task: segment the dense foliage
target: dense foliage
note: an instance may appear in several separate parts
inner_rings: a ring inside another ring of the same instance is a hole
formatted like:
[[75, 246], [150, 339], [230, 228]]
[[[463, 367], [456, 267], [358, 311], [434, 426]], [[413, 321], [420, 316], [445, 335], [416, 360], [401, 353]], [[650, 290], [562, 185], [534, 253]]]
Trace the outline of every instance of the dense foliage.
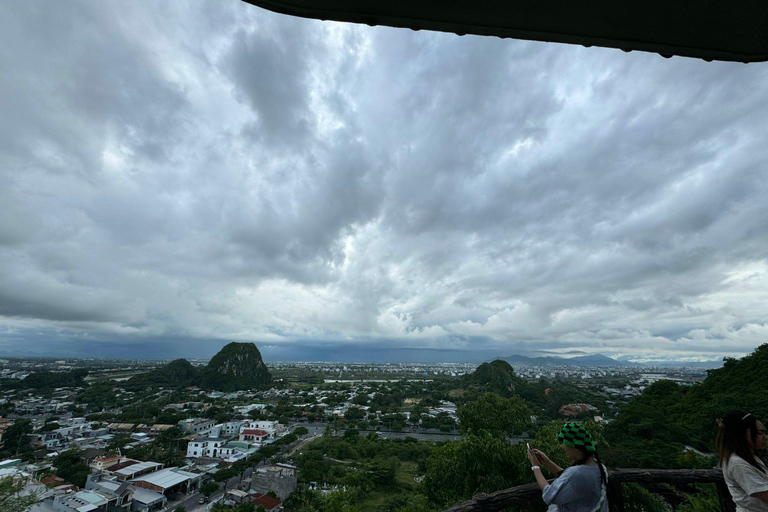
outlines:
[[177, 359], [160, 368], [155, 371], [133, 377], [126, 383], [126, 387], [132, 389], [140, 389], [147, 386], [168, 388], [192, 386], [198, 383], [200, 379], [200, 372], [190, 363], [184, 359]]
[[[414, 478], [418, 472], [423, 470], [432, 449], [432, 444], [418, 441], [412, 438], [392, 440], [379, 439], [376, 434], [361, 435], [355, 430], [348, 430], [340, 436], [335, 436], [330, 433], [305, 446], [294, 460], [299, 469], [299, 478], [303, 488], [312, 481], [320, 487], [338, 488], [339, 494], [333, 493], [325, 497], [299, 491], [287, 503], [290, 510], [306, 512], [324, 510], [357, 510], [391, 512], [420, 512], [426, 508], [416, 509], [412, 503], [414, 499], [423, 504], [427, 501], [414, 494], [417, 488]], [[348, 492], [341, 492], [344, 487]]]
[[1, 456], [7, 457], [11, 457], [19, 454], [23, 447], [30, 448], [28, 434], [32, 433], [33, 429], [31, 420], [25, 419], [19, 419], [7, 429], [3, 436], [3, 449], [0, 453]]
[[586, 402], [601, 408], [605, 406], [607, 397], [597, 390], [577, 386], [572, 382], [562, 379], [540, 379], [535, 382], [529, 382], [517, 376], [510, 364], [502, 360], [495, 360], [489, 363], [483, 363], [471, 374], [464, 377], [463, 382], [463, 401], [475, 400], [488, 391], [507, 398], [516, 396], [526, 401], [534, 414], [545, 420], [557, 419], [560, 415], [559, 410], [563, 404]]
[[196, 368], [185, 359], [177, 359], [154, 371], [131, 378], [125, 385], [126, 389], [163, 388], [180, 388], [192, 386], [221, 391], [232, 391], [252, 389], [263, 389], [271, 383], [271, 376], [256, 345], [252, 343], [229, 343], [211, 359], [207, 366], [200, 369]]
[[33, 372], [22, 380], [13, 382], [14, 386], [18, 388], [46, 389], [50, 389], [62, 387], [77, 387], [85, 385], [83, 379], [89, 374], [88, 370], [84, 369], [75, 369], [67, 372], [57, 372], [45, 371]]
[[502, 396], [510, 396], [528, 387], [526, 381], [515, 375], [514, 370], [508, 362], [501, 360], [495, 360], [489, 363], [483, 363], [472, 373], [465, 377], [465, 385], [470, 386], [475, 386], [482, 390], [496, 393]]
[[[412, 441], [417, 454], [415, 474], [422, 483], [398, 488], [392, 476], [402, 472], [408, 458], [397, 452], [387, 457], [386, 442], [350, 429], [342, 437], [327, 436], [305, 447], [297, 459], [303, 484], [312, 481], [338, 489], [328, 494], [312, 493], [301, 487], [287, 502], [289, 511], [341, 510], [405, 511], [407, 502], [419, 512], [440, 510], [467, 499], [479, 492], [489, 492], [533, 481], [523, 445], [511, 445], [506, 436], [525, 430], [532, 436], [530, 444], [542, 450], [563, 468], [571, 464], [555, 437], [564, 420], [558, 409], [565, 403], [585, 402], [601, 406], [608, 398], [598, 387], [557, 380], [527, 381], [518, 377], [506, 362], [496, 361], [481, 365], [474, 374], [464, 377], [460, 389], [398, 386], [398, 394], [391, 399], [393, 407], [404, 398], [418, 396], [421, 403], [411, 406], [411, 421], [427, 426], [437, 418], [424, 414], [427, 407], [439, 407], [442, 400], [455, 400], [463, 437], [461, 441], [435, 444]], [[580, 416], [596, 439], [603, 460], [609, 467], [710, 468], [717, 461], [694, 450], [712, 451], [716, 428], [715, 419], [730, 409], [739, 407], [766, 418], [768, 414], [768, 345], [741, 360], [727, 360], [723, 368], [709, 371], [705, 382], [685, 387], [671, 381], [660, 381], [646, 388], [642, 394], [621, 405], [615, 420], [606, 426], [592, 422], [592, 411]], [[627, 510], [650, 512], [672, 510], [716, 510], [717, 502], [711, 486], [697, 486], [682, 490], [663, 485], [647, 488], [634, 483], [622, 486]], [[378, 420], [396, 430], [405, 424], [397, 409], [391, 409]], [[352, 425], [365, 423], [358, 411], [348, 415], [347, 422]], [[389, 405], [384, 393], [372, 393], [377, 406]], [[375, 402], [364, 397], [353, 401], [361, 405]], [[532, 503], [532, 509], [543, 509], [543, 503]], [[538, 422], [531, 424], [531, 414], [540, 416]]]
[[80, 451], [75, 449], [63, 452], [53, 460], [53, 465], [56, 469], [56, 475], [81, 488], [85, 487], [87, 477], [90, 472], [89, 467], [82, 463], [79, 456]]
[[38, 495], [21, 493], [25, 486], [25, 482], [23, 480], [11, 478], [5, 478], [0, 481], [0, 512], [23, 512], [29, 510], [30, 507], [39, 501]]
[[200, 387], [207, 389], [214, 389], [222, 391], [233, 391], [243, 389], [261, 389], [269, 385], [271, 381], [271, 376], [256, 345], [252, 343], [237, 343], [233, 342], [223, 347], [221, 351], [215, 355], [203, 370], [200, 381]]
[[485, 430], [494, 435], [509, 435], [520, 434], [531, 425], [531, 410], [523, 399], [517, 396], [505, 398], [494, 393], [488, 392], [481, 396], [478, 400], [464, 404], [457, 412], [462, 432], [471, 432], [478, 433]]
[[522, 474], [520, 465], [515, 462], [522, 460], [523, 452], [520, 447], [511, 445], [502, 437], [494, 436], [484, 430], [480, 435], [470, 434], [459, 442], [448, 443], [436, 448], [427, 461], [424, 483], [424, 491], [431, 503], [442, 508], [467, 499], [479, 492], [491, 492], [527, 482], [524, 478], [530, 471]]
[[681, 386], [671, 381], [660, 381], [648, 387], [641, 395], [622, 407], [616, 420], [609, 425], [606, 431], [606, 437], [610, 445], [607, 459], [611, 464], [624, 467], [685, 468], [699, 468], [712, 467], [715, 462], [713, 458], [700, 456], [686, 446], [709, 452], [714, 452], [714, 441], [717, 431], [716, 419], [728, 411], [735, 409], [745, 409], [762, 418], [768, 417], [768, 345], [762, 345], [753, 353], [741, 359], [726, 359], [723, 368], [708, 371], [708, 375], [704, 382], [688, 387]]

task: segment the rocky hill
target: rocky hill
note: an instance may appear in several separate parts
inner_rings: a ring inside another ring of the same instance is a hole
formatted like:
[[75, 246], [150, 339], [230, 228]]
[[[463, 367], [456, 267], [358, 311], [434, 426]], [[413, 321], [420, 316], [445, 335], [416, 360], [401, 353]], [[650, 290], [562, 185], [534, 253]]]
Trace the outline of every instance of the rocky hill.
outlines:
[[185, 359], [178, 359], [152, 372], [136, 376], [126, 382], [125, 387], [132, 389], [151, 387], [177, 388], [191, 386], [197, 386], [205, 389], [223, 391], [232, 391], [252, 389], [263, 389], [271, 384], [271, 376], [262, 359], [259, 351], [254, 343], [229, 343], [211, 359], [207, 366], [200, 368], [196, 368]]
[[149, 387], [177, 388], [198, 385], [200, 374], [199, 370], [185, 359], [177, 359], [153, 371], [135, 376], [123, 385], [128, 389], [141, 389]]
[[271, 376], [256, 345], [252, 343], [240, 343], [234, 342], [228, 344], [212, 358], [208, 365], [203, 369], [200, 381], [200, 387], [207, 389], [215, 389], [221, 391], [232, 391], [246, 389], [259, 389], [268, 386], [271, 382]]
[[490, 391], [495, 392], [503, 396], [510, 396], [516, 393], [520, 393], [521, 388], [525, 387], [525, 381], [519, 377], [515, 375], [514, 370], [508, 362], [501, 360], [495, 360], [489, 363], [482, 363], [472, 374], [465, 376], [465, 384], [471, 385], [475, 386], [484, 391]]
[[170, 385], [180, 385], [187, 386], [194, 385], [199, 378], [199, 371], [190, 363], [184, 359], [178, 359], [173, 361], [161, 369], [156, 372], [161, 377]]

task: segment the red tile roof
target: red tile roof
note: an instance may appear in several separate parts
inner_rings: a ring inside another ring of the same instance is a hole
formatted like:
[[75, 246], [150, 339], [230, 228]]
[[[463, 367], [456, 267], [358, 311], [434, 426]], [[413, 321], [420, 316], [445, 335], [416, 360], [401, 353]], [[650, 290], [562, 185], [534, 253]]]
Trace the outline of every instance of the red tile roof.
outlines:
[[251, 501], [255, 507], [264, 506], [267, 510], [271, 510], [277, 507], [281, 504], [281, 501], [275, 498], [265, 495], [260, 494], [256, 494]]
[[66, 481], [62, 478], [54, 475], [48, 475], [41, 479], [42, 484], [49, 485], [49, 486], [58, 485]]
[[244, 429], [241, 434], [245, 435], [266, 436], [268, 435], [268, 432], [258, 429]]

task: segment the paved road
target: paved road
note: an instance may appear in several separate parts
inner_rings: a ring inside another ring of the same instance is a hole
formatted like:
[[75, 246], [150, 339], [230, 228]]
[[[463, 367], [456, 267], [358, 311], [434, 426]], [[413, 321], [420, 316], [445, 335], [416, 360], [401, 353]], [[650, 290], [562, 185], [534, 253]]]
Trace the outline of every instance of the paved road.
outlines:
[[[460, 435], [446, 434], [430, 434], [406, 432], [381, 432], [379, 437], [383, 439], [403, 439], [410, 437], [424, 441], [458, 441], [462, 438]], [[361, 432], [362, 435], [368, 435], [370, 432]]]
[[[402, 439], [408, 437], [413, 437], [420, 440], [431, 441], [457, 441], [461, 439], [461, 435], [457, 433], [451, 433], [433, 432], [420, 429], [406, 429], [401, 432], [393, 432], [384, 430], [380, 431], [383, 439]], [[307, 428], [310, 436], [315, 435], [322, 435], [325, 431], [329, 424], [327, 423], [306, 423], [295, 425]], [[361, 430], [359, 435], [367, 435], [375, 431], [371, 430]], [[343, 433], [343, 430], [339, 433]]]
[[[202, 512], [207, 510], [208, 504], [199, 504], [199, 500], [203, 495], [200, 493], [195, 493], [184, 497], [184, 499], [179, 501], [169, 502], [165, 510], [172, 511], [179, 506], [184, 506], [187, 512]], [[228, 480], [225, 484], [219, 483], [220, 490], [210, 497], [210, 502], [212, 502], [218, 497], [222, 495], [228, 490], [234, 489], [240, 481], [240, 476], [235, 476]], [[249, 482], [253, 469], [249, 468], [243, 473], [242, 482]], [[260, 462], [257, 467], [264, 464]]]
[[[463, 437], [456, 430], [447, 433], [434, 429], [429, 430], [416, 427], [409, 427], [399, 432], [383, 429], [378, 431], [383, 439], [402, 439], [410, 437], [425, 441], [458, 441]], [[298, 423], [291, 426], [297, 427], [301, 426], [307, 428], [310, 436], [315, 435], [322, 435], [330, 423], [321, 423]], [[513, 444], [524, 442], [529, 439], [526, 433], [521, 436], [507, 439]], [[360, 435], [367, 435], [375, 431], [371, 430], [360, 430]], [[338, 434], [343, 435], [343, 430], [340, 430]]]

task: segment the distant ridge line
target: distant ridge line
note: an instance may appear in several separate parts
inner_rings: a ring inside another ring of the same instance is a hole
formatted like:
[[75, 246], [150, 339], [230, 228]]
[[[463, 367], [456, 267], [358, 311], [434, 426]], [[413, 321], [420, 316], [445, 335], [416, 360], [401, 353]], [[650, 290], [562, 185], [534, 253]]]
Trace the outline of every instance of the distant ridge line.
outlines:
[[641, 363], [614, 359], [601, 354], [593, 354], [591, 355], [579, 356], [571, 358], [566, 358], [554, 356], [531, 357], [520, 355], [513, 355], [497, 358], [512, 364], [536, 366], [570, 366], [585, 367], [594, 366], [617, 367], [637, 367], [641, 368], [658, 367], [677, 367], [700, 368], [704, 369], [711, 368], [718, 368], [722, 366], [722, 361], [692, 362], [664, 361], [652, 361]]

